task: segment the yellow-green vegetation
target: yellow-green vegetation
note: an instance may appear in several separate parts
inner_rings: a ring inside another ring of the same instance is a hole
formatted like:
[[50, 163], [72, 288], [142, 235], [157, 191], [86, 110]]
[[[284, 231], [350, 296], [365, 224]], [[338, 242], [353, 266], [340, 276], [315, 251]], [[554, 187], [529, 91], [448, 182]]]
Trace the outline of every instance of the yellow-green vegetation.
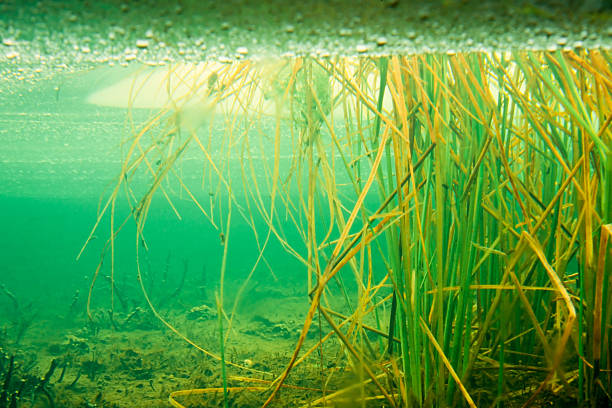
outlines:
[[[260, 252], [256, 263], [267, 263], [266, 246], [276, 239], [303, 264], [311, 304], [294, 350], [289, 350], [285, 371], [275, 379], [244, 383], [244, 387], [227, 387], [225, 365], [244, 366], [208, 351], [210, 345], [194, 343], [149, 305], [166, 326], [205, 353], [219, 360], [224, 393], [267, 391], [264, 407], [274, 402], [279, 389], [292, 386], [289, 373], [333, 339], [342, 343], [345, 357], [336, 364], [348, 367], [358, 381], [344, 389], [327, 389], [327, 383], [338, 371], [322, 365], [320, 382], [308, 406], [336, 406], [349, 400], [356, 406], [501, 406], [509, 400], [527, 405], [544, 395], [568, 395], [593, 405], [611, 402], [611, 383], [612, 273], [612, 78], [610, 54], [595, 49], [549, 52], [442, 54], [372, 58], [298, 58], [267, 63], [200, 64], [180, 73], [189, 81], [165, 81], [169, 103], [153, 112], [145, 126], [134, 126], [124, 141], [124, 164], [113, 189], [103, 201], [96, 229], [105, 214], [110, 213], [110, 235], [104, 252], [113, 257], [115, 237], [126, 221], [137, 223], [136, 252], [147, 250], [145, 224], [154, 195], [162, 195], [180, 218], [180, 206], [175, 203], [176, 191], [193, 202], [219, 231], [225, 253], [217, 299], [219, 328], [231, 327], [237, 306], [224, 303], [225, 258], [235, 241], [248, 238], [228, 235], [237, 216], [250, 225]], [[201, 183], [187, 183], [181, 159], [187, 152], [201, 161]], [[174, 407], [184, 407], [184, 395], [206, 397], [214, 388], [173, 392], [169, 399]], [[127, 200], [133, 210], [126, 219], [116, 220], [113, 211], [118, 200]], [[308, 332], [322, 330], [314, 347], [303, 347]], [[250, 367], [244, 367], [243, 382], [260, 378]], [[330, 298], [345, 299], [346, 308], [333, 310]], [[286, 238], [288, 230], [296, 230], [301, 242]], [[178, 66], [164, 68], [169, 79], [178, 72]], [[528, 386], [515, 384], [518, 377], [529, 377]], [[255, 220], [263, 220], [268, 228], [258, 230]], [[221, 346], [229, 338], [219, 331]], [[190, 91], [172, 91], [187, 84]]]

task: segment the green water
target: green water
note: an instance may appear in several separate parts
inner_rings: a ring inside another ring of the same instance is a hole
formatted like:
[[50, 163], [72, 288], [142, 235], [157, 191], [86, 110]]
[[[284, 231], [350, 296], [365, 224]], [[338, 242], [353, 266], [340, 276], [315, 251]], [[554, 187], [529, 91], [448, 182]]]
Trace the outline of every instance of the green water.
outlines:
[[[257, 211], [246, 203], [252, 200], [242, 178], [239, 145], [228, 159], [214, 142], [209, 152], [216, 163], [227, 163], [232, 185], [232, 221], [227, 230], [228, 190], [206, 172], [195, 148], [186, 150], [175, 167], [183, 180], [216, 223], [212, 225], [175, 180], [163, 184], [169, 199], [158, 193], [152, 201], [142, 236], [137, 240], [134, 220], [130, 216], [134, 203], [122, 189], [114, 209], [115, 230], [127, 219], [115, 241], [112, 258], [108, 246], [111, 211], [107, 211], [90, 240], [86, 241], [119, 176], [126, 149], [124, 142], [156, 113], [156, 109], [135, 109], [101, 106], [87, 102], [90, 94], [130, 74], [134, 69], [100, 69], [54, 75], [45, 81], [5, 83], [0, 96], [0, 210], [2, 270], [0, 274], [0, 364], [6, 377], [13, 356], [15, 368], [7, 383], [8, 402], [22, 379], [25, 383], [18, 406], [82, 406], [125, 407], [166, 406], [170, 391], [221, 386], [219, 362], [207, 354], [219, 354], [216, 299], [220, 294], [223, 253], [227, 249], [223, 297], [228, 320], [224, 323], [226, 339], [225, 359], [248, 368], [231, 372], [270, 380], [282, 370], [300, 332], [308, 305], [307, 268], [272, 235], [266, 244], [263, 259], [258, 259], [270, 227]], [[271, 205], [265, 162], [275, 154], [270, 139], [258, 146], [250, 146], [254, 176], [261, 185], [263, 206]], [[307, 253], [302, 236], [277, 198], [277, 217], [282, 221], [281, 238], [302, 256]], [[329, 303], [348, 313], [344, 300], [356, 290], [351, 271], [346, 283], [340, 273], [331, 285]], [[151, 180], [150, 176], [139, 174], [130, 181], [131, 195], [144, 194]], [[284, 146], [279, 159], [281, 178], [289, 175], [294, 154]], [[318, 365], [325, 358], [331, 368], [335, 363], [337, 342], [328, 341], [326, 356], [313, 356]], [[253, 132], [257, 135], [274, 132], [274, 121], [267, 120]], [[194, 349], [162, 322], [166, 322], [206, 351]], [[213, 394], [192, 406], [217, 406], [220, 396]], [[221, 141], [226, 124], [219, 120], [209, 131]], [[322, 210], [315, 228], [327, 232], [328, 215]], [[296, 391], [287, 406], [307, 400], [307, 393]], [[234, 402], [238, 406], [261, 405], [261, 394], [250, 402]], [[355, 202], [348, 187], [339, 187], [347, 202]], [[378, 280], [386, 269], [376, 258], [374, 262]], [[320, 336], [311, 330], [306, 344], [309, 348]], [[378, 198], [369, 197], [365, 206], [378, 206]], [[299, 189], [288, 196], [299, 203]], [[207, 136], [209, 128], [201, 127], [198, 134]], [[283, 137], [289, 137], [289, 130], [282, 124]], [[318, 327], [329, 331], [328, 324], [317, 322]], [[335, 181], [347, 184], [349, 180], [339, 176]], [[51, 378], [40, 386], [46, 372]], [[152, 305], [147, 303], [141, 282]]]
[[[45, 374], [55, 358], [58, 367], [51, 378], [53, 400], [61, 406], [92, 404], [99, 406], [150, 406], [151, 400], [163, 407], [170, 391], [194, 386], [195, 376], [207, 386], [218, 386], [218, 366], [203, 354], [196, 352], [162, 326], [147, 305], [137, 278], [136, 249], [138, 245], [143, 285], [162, 316], [178, 326], [203, 347], [217, 354], [218, 342], [206, 336], [215, 332], [215, 317], [188, 312], [194, 307], [214, 307], [224, 247], [218, 228], [214, 228], [180, 188], [169, 187], [169, 195], [180, 214], [180, 220], [162, 196], [154, 198], [144, 232], [148, 251], [135, 238], [135, 223], [129, 220], [115, 242], [114, 265], [114, 297], [111, 303], [111, 261], [108, 252], [98, 275], [91, 299], [92, 321], [86, 317], [87, 296], [108, 234], [108, 213], [81, 257], [76, 259], [96, 220], [99, 206], [121, 169], [121, 141], [127, 136], [126, 109], [101, 107], [87, 103], [88, 94], [117, 76], [117, 71], [103, 70], [64, 75], [32, 85], [12, 84], [3, 90], [0, 114], [0, 226], [0, 255], [2, 260], [0, 304], [0, 342], [3, 370], [9, 366], [8, 355], [14, 355], [20, 369], [17, 373], [28, 381], [25, 391], [33, 395], [34, 404], [43, 404], [47, 397], [36, 391], [36, 377]], [[244, 291], [237, 308], [238, 317], [229, 333], [242, 339], [228, 351], [228, 358], [239, 362], [249, 357], [259, 369], [268, 372], [272, 353], [289, 348], [307, 304], [304, 267], [283, 249], [277, 240], [271, 240], [265, 251], [266, 262], [260, 262], [248, 284], [242, 287], [259, 254], [252, 230], [236, 210], [224, 245], [229, 245], [225, 279], [225, 306], [231, 313], [238, 290]], [[201, 183], [201, 169], [186, 156], [180, 166], [186, 183]], [[204, 187], [196, 194], [206, 204], [228, 202], [222, 191]], [[131, 212], [125, 200], [119, 200], [114, 214], [121, 221]], [[177, 353], [164, 352], [174, 364], [156, 361], [155, 355], [168, 348], [168, 341]], [[300, 240], [295, 230], [287, 227], [284, 237], [295, 245]], [[252, 224], [262, 237], [268, 229], [260, 218]], [[300, 304], [290, 315], [273, 305]], [[134, 110], [134, 116], [145, 120], [151, 112]], [[236, 202], [245, 199], [236, 188]], [[218, 207], [217, 219], [226, 209]], [[133, 183], [134, 190], [144, 187]]]
[[[605, 236], [611, 232], [596, 212], [608, 213], [595, 186], [609, 187], [608, 139], [601, 110], [588, 93], [605, 85], [607, 51], [577, 49], [545, 53], [437, 54], [402, 58], [317, 60], [299, 59], [248, 64], [178, 64], [155, 68], [137, 65], [62, 73], [35, 81], [3, 82], [0, 118], [0, 211], [1, 223], [0, 328], [0, 408], [59, 406], [263, 406], [277, 377], [287, 386], [272, 406], [320, 406], [332, 394], [340, 406], [376, 406], [378, 397], [388, 406], [473, 405], [470, 394], [485, 405], [534, 399], [563, 403], [595, 394], [583, 384], [592, 380], [578, 353], [598, 361], [603, 343], [591, 336], [597, 314], [606, 323], [606, 283]], [[583, 166], [583, 128], [596, 149]], [[556, 376], [579, 382], [578, 390], [566, 385], [555, 392]], [[149, 89], [147, 80], [162, 90], [161, 98]], [[286, 379], [282, 373], [298, 359]], [[594, 202], [579, 194], [587, 189]], [[133, 98], [134, 87], [144, 92]]]

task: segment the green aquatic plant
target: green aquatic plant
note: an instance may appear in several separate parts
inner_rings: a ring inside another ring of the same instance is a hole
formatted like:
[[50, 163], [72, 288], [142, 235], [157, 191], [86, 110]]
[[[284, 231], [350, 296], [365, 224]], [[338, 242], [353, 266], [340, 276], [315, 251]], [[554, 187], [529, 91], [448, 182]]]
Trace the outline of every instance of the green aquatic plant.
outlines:
[[[148, 306], [167, 327], [199, 350], [221, 362], [223, 388], [178, 391], [170, 396], [174, 407], [184, 407], [175, 397], [223, 392], [226, 405], [230, 392], [270, 390], [262, 406], [270, 405], [287, 381], [293, 369], [318, 354], [322, 383], [313, 385], [322, 395], [309, 403], [319, 407], [351, 397], [365, 407], [372, 400], [391, 406], [503, 405], [508, 399], [529, 405], [545, 391], [568, 394], [594, 405], [610, 400], [610, 338], [612, 323], [610, 276], [612, 221], [612, 77], [609, 54], [596, 50], [567, 50], [551, 52], [518, 51], [502, 53], [440, 54], [370, 58], [299, 58], [262, 65], [248, 62], [194, 67], [184, 77], [179, 95], [197, 102], [185, 104], [198, 116], [185, 127], [185, 105], [175, 102], [163, 106], [127, 137], [124, 164], [114, 189], [105, 201], [94, 229], [110, 211], [111, 233], [105, 248], [113, 259], [115, 236], [130, 218], [137, 224], [136, 251], [148, 250], [143, 227], [155, 195], [161, 193], [180, 219], [172, 191], [176, 188], [188, 197], [223, 237], [223, 261], [217, 298], [220, 356], [191, 340], [157, 312], [139, 278]], [[260, 263], [274, 267], [265, 250], [273, 239], [304, 265], [310, 304], [298, 341], [283, 373], [273, 380], [263, 371], [265, 386], [229, 386], [229, 382], [249, 380], [229, 375], [226, 369], [256, 372], [226, 359], [225, 355], [238, 302]], [[251, 227], [259, 254], [229, 313], [224, 301], [225, 260], [234, 238], [228, 235], [233, 210]], [[343, 389], [326, 388], [334, 373], [324, 365], [324, 344], [335, 337], [344, 349], [344, 363], [357, 382]], [[197, 153], [203, 165], [201, 186], [190, 185], [182, 176], [181, 157]], [[117, 226], [114, 209], [122, 188], [133, 211]], [[528, 388], [519, 394], [512, 386], [518, 375], [529, 375]], [[308, 332], [318, 328], [319, 340], [307, 342]], [[480, 373], [487, 369], [497, 373], [495, 381]], [[215, 120], [223, 123], [223, 132], [214, 131]], [[255, 220], [263, 220], [266, 226], [263, 232]], [[208, 208], [202, 204], [211, 190]], [[169, 78], [179, 69], [167, 68]], [[288, 239], [292, 230], [299, 239]]]

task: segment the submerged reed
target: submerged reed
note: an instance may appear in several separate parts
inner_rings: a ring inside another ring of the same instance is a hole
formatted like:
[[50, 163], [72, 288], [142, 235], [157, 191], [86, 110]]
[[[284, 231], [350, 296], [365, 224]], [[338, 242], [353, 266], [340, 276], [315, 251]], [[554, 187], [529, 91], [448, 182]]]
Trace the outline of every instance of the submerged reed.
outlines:
[[[110, 212], [111, 232], [105, 249], [113, 256], [115, 235], [130, 218], [137, 222], [137, 247], [146, 247], [143, 229], [154, 194], [161, 193], [180, 218], [170, 191], [178, 186], [214, 226], [229, 225], [232, 208], [251, 226], [260, 252], [245, 286], [260, 262], [269, 263], [264, 251], [273, 238], [304, 264], [311, 305], [286, 370], [272, 383], [265, 406], [269, 405], [293, 368], [334, 335], [346, 350], [346, 363], [357, 374], [362, 406], [372, 399], [393, 406], [501, 405], [509, 398], [530, 404], [546, 390], [565, 393], [593, 404], [611, 402], [611, 345], [612, 195], [612, 79], [610, 54], [596, 50], [559, 51], [403, 56], [384, 58], [299, 58], [262, 65], [248, 62], [192, 67], [189, 82], [191, 89], [178, 103], [165, 107], [127, 138], [123, 169], [93, 228], [97, 229], [104, 214]], [[188, 151], [202, 159], [202, 188], [183, 181], [180, 158]], [[299, 356], [317, 315], [333, 329], [313, 347]], [[122, 187], [133, 211], [119, 225], [113, 215]], [[308, 406], [325, 405], [350, 393], [349, 389], [324, 394]], [[231, 326], [235, 309], [225, 318], [222, 285], [218, 300], [220, 328], [226, 318]], [[525, 390], [514, 389], [513, 382], [525, 372], [533, 380]], [[202, 204], [208, 191], [223, 191], [228, 202], [210, 198], [209, 208]], [[329, 295], [346, 300], [344, 310], [331, 310]], [[196, 346], [222, 362], [225, 398], [227, 402], [225, 359]], [[290, 242], [285, 231], [296, 230], [302, 242]], [[381, 336], [380, 346], [371, 343], [367, 330]], [[255, 225], [258, 217], [268, 225], [263, 234]], [[499, 376], [495, 380], [479, 373], [490, 369]], [[223, 132], [213, 132], [215, 120], [223, 123]], [[193, 343], [155, 312], [171, 330]], [[339, 291], [327, 285], [332, 280], [340, 282]], [[188, 121], [195, 107], [199, 120]], [[146, 187], [134, 185], [146, 175]], [[179, 71], [174, 67], [168, 69], [168, 78]], [[229, 236], [225, 236], [225, 260]], [[183, 406], [172, 397], [173, 406]]]

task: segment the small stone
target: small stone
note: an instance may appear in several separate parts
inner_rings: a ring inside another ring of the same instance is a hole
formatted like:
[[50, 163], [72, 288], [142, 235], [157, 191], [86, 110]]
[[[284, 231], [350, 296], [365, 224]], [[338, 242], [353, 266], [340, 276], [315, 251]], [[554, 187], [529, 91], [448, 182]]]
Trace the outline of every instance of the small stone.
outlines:
[[248, 54], [248, 49], [245, 47], [238, 47], [236, 50], [237, 53], [241, 55], [245, 55]]
[[217, 311], [214, 309], [206, 305], [202, 305], [191, 308], [187, 314], [187, 319], [192, 320], [206, 320], [215, 318], [217, 315]]
[[292, 25], [290, 24], [285, 27], [285, 32], [289, 33], [293, 33], [295, 31], [295, 27]]
[[134, 53], [130, 53], [125, 56], [125, 61], [131, 61], [136, 59], [137, 57]]
[[388, 41], [386, 37], [382, 36], [376, 39], [376, 43], [378, 46], [382, 46], [386, 45]]
[[152, 29], [148, 29], [145, 33], [145, 37], [150, 39], [153, 38], [154, 34], [153, 35], [153, 31]]
[[1, 42], [6, 46], [11, 46], [16, 45], [16, 41], [11, 38], [6, 38]]
[[430, 11], [426, 9], [421, 9], [417, 14], [418, 18], [421, 20], [425, 20], [429, 18], [430, 16]]
[[80, 48], [82, 53], [86, 53], [86, 54], [91, 52], [91, 50], [88, 46], [84, 46]]
[[367, 46], [363, 44], [360, 44], [356, 46], [356, 51], [359, 53], [364, 53], [368, 51], [368, 47]]
[[10, 52], [6, 54], [6, 58], [9, 59], [13, 59], [19, 56], [19, 53], [14, 51], [12, 52]]
[[552, 34], [554, 33], [553, 30], [549, 27], [543, 27], [540, 29], [540, 33], [544, 34], [548, 36], [554, 35]]
[[415, 39], [417, 35], [416, 32], [411, 30], [407, 33], [407, 37], [412, 40], [414, 40]]
[[149, 44], [148, 40], [140, 39], [139, 38], [136, 42], [136, 46], [139, 48], [143, 49], [148, 47], [149, 45]]
[[228, 30], [230, 28], [230, 24], [227, 22], [222, 22], [220, 26], [221, 29], [224, 30]]
[[557, 44], [560, 46], [565, 46], [567, 43], [568, 39], [565, 37], [561, 37], [557, 39]]

